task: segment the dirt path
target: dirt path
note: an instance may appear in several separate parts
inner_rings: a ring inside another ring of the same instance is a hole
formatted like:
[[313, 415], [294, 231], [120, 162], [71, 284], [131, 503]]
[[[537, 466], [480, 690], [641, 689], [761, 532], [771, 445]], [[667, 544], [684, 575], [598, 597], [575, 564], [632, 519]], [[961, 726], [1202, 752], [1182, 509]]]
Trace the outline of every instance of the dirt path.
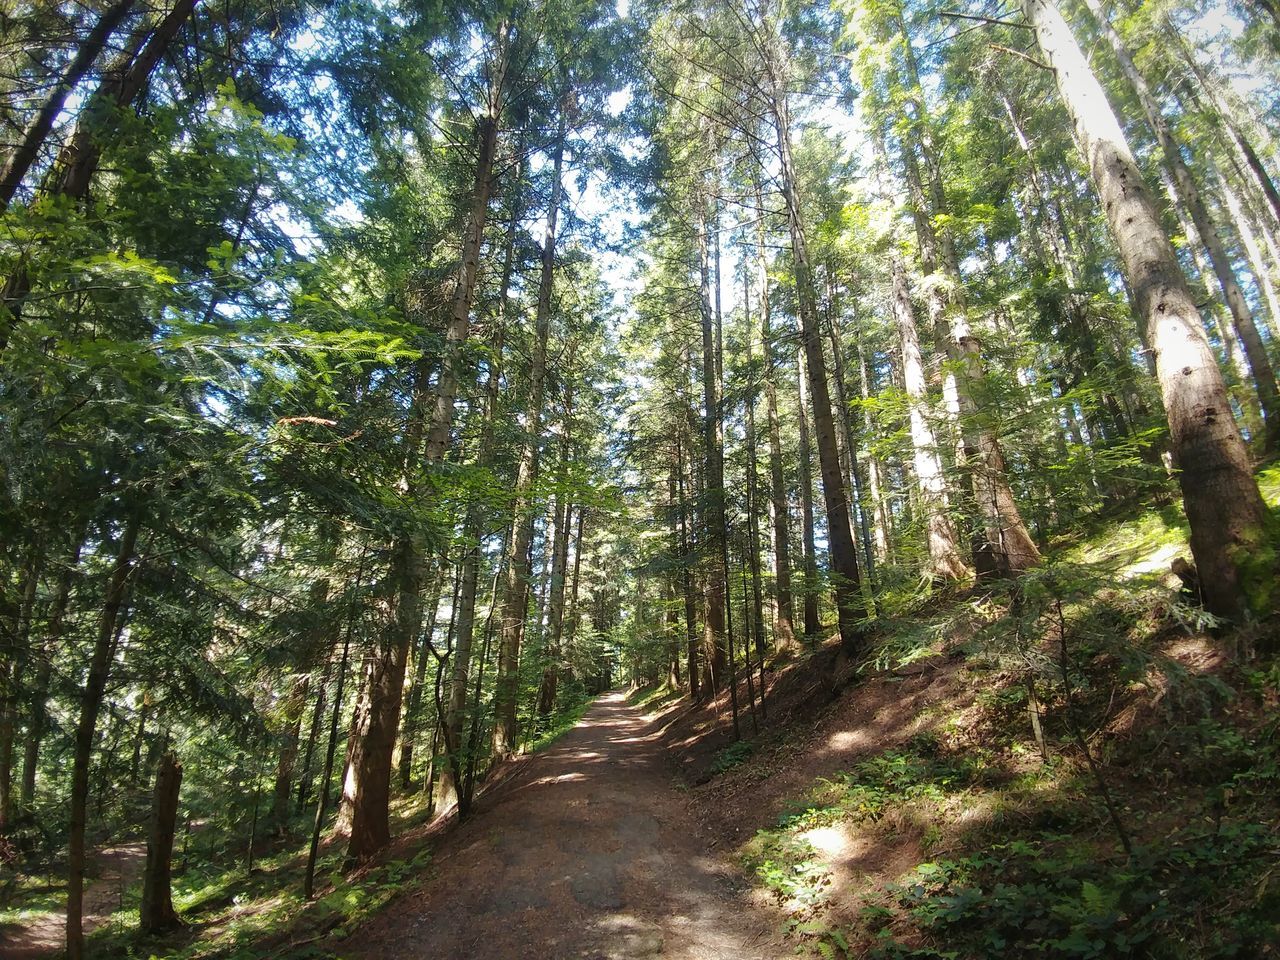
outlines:
[[[86, 935], [109, 921], [111, 914], [122, 908], [124, 891], [139, 877], [145, 863], [146, 843], [135, 842], [99, 849], [92, 854], [98, 876], [87, 881], [84, 894], [83, 928]], [[0, 929], [0, 957], [4, 960], [34, 960], [59, 954], [65, 949], [65, 910], [37, 915], [26, 923]]]
[[742, 895], [743, 882], [716, 859], [699, 840], [684, 797], [673, 786], [659, 743], [660, 727], [615, 693], [598, 700], [577, 727], [550, 749], [524, 762], [526, 767], [485, 801], [481, 810], [442, 844], [433, 863], [436, 875], [423, 890], [402, 899], [343, 944], [327, 946], [344, 958], [435, 957], [519, 960], [627, 960], [659, 956], [681, 960], [765, 960], [790, 954], [774, 939], [776, 920], [755, 910]]

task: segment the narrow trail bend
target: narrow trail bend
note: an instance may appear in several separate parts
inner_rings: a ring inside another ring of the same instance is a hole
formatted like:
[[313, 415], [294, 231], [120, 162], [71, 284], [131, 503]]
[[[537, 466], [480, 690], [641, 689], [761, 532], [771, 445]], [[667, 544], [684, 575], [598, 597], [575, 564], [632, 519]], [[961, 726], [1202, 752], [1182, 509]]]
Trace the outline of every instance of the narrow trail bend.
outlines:
[[743, 881], [707, 850], [698, 837], [684, 797], [675, 789], [662, 754], [660, 721], [647, 719], [618, 692], [600, 698], [574, 729], [544, 753], [536, 755], [442, 843], [432, 864], [436, 873], [424, 888], [399, 900], [343, 945], [342, 957], [437, 957], [512, 960], [516, 958], [607, 960], [654, 957], [682, 960], [766, 960], [788, 953], [774, 938], [776, 921], [746, 901]]

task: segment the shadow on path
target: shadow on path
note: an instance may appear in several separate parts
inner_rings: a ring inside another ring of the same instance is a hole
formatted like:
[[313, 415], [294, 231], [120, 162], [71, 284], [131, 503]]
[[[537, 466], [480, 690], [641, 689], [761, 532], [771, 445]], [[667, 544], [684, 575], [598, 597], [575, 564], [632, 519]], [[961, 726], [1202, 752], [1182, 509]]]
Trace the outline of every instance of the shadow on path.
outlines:
[[522, 762], [524, 768], [486, 799], [482, 809], [441, 843], [432, 864], [436, 874], [424, 889], [401, 900], [335, 950], [344, 958], [411, 957], [485, 958], [588, 958], [592, 960], [657, 957], [697, 960], [761, 960], [788, 954], [773, 938], [774, 921], [746, 901], [744, 883], [710, 855], [697, 836], [684, 799], [673, 787], [663, 760], [659, 723], [648, 720], [619, 693], [611, 693], [598, 700], [574, 729], [548, 750]]

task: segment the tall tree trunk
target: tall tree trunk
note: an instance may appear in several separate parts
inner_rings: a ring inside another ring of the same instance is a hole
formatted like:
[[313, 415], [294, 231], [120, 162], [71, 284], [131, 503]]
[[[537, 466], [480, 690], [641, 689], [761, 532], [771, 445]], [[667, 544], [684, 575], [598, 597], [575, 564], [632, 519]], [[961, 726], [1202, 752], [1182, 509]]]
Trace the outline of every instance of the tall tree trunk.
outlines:
[[873, 587], [875, 578], [875, 554], [861, 483], [857, 439], [852, 423], [848, 400], [844, 348], [841, 333], [836, 288], [833, 280], [831, 284], [831, 310], [826, 327], [832, 353], [833, 384], [836, 391], [836, 406], [839, 429], [837, 439], [843, 442], [844, 448], [847, 453], [850, 488], [852, 495], [852, 504], [857, 507], [850, 516], [854, 526], [855, 540], [860, 532], [868, 585]]
[[[780, 74], [781, 57], [769, 56], [765, 66], [768, 76], [771, 109], [779, 149], [781, 186], [789, 224], [802, 338], [806, 359], [824, 500], [826, 508], [830, 563], [842, 645], [851, 656], [860, 653], [865, 645], [865, 636], [858, 622], [866, 613], [861, 593], [860, 577], [838, 451], [824, 356], [816, 309], [811, 262], [808, 255], [791, 146], [791, 123], [788, 110], [785, 80]], [[766, 49], [776, 54], [776, 38], [772, 35]]]
[[1183, 58], [1196, 78], [1200, 91], [1207, 97], [1212, 107], [1211, 117], [1225, 128], [1232, 146], [1243, 168], [1249, 171], [1256, 186], [1263, 196], [1276, 223], [1280, 225], [1280, 192], [1243, 129], [1234, 119], [1238, 112], [1227, 99], [1217, 78], [1210, 75], [1196, 58], [1194, 50], [1185, 41], [1178, 30], [1166, 20], [1165, 33], [1179, 49]]
[[139, 931], [146, 936], [178, 928], [181, 922], [173, 906], [171, 892], [171, 860], [177, 821], [179, 795], [183, 769], [173, 752], [166, 752], [158, 765], [147, 844], [147, 850], [140, 907]]
[[440, 563], [426, 594], [429, 600], [425, 625], [414, 655], [414, 671], [409, 699], [405, 712], [401, 737], [398, 768], [398, 781], [401, 790], [408, 793], [412, 786], [412, 773], [415, 743], [421, 724], [423, 697], [439, 606], [439, 597], [445, 577], [445, 565]]
[[[424, 566], [421, 540], [410, 531], [394, 543], [387, 581], [393, 590], [391, 618], [370, 660], [355, 726], [338, 829], [349, 833], [348, 860], [355, 862], [366, 860], [389, 842], [388, 806], [392, 756], [402, 697], [408, 649], [421, 626], [421, 592]], [[501, 24], [491, 70], [487, 110], [477, 121], [478, 148], [471, 206], [463, 239], [461, 262], [453, 293], [445, 339], [445, 354], [435, 388], [421, 462], [429, 466], [441, 462], [448, 447], [468, 331], [484, 232], [492, 190], [499, 129], [505, 102], [509, 26]], [[405, 455], [412, 477], [417, 464], [418, 450], [410, 431]], [[424, 427], [422, 415], [415, 415], [413, 429]]]
[[1207, 250], [1212, 267], [1250, 367], [1265, 425], [1263, 448], [1269, 455], [1280, 451], [1280, 397], [1275, 374], [1228, 255], [1191, 171], [1150, 89], [1119, 34], [1111, 24], [1098, 0], [1084, 0], [1109, 43], [1122, 71], [1135, 93], [1162, 153], [1164, 163], [1172, 175], [1178, 198], [1189, 214]]
[[68, 960], [84, 960], [84, 945], [82, 927], [84, 881], [86, 862], [87, 809], [90, 767], [98, 717], [104, 698], [119, 635], [119, 620], [133, 566], [137, 542], [141, 526], [141, 511], [133, 510], [125, 521], [112, 570], [104, 595], [94, 646], [92, 650], [74, 740], [68, 840], [68, 881], [66, 925], [66, 944]]
[[200, 0], [177, 0], [173, 8], [157, 25], [138, 54], [122, 71], [109, 74], [86, 106], [84, 113], [60, 159], [61, 174], [57, 193], [79, 200], [87, 196], [92, 179], [97, 170], [102, 151], [101, 128], [111, 112], [128, 107], [142, 93], [154, 69], [169, 50], [178, 33], [190, 18]]
[[1249, 371], [1225, 305], [1221, 300], [1213, 296], [1210, 286], [1211, 269], [1208, 264], [1198, 230], [1190, 220], [1183, 206], [1177, 202], [1177, 191], [1167, 170], [1162, 170], [1162, 181], [1190, 250], [1191, 256], [1200, 280], [1208, 310], [1200, 312], [1207, 337], [1216, 337], [1222, 350], [1228, 395], [1235, 400], [1239, 409], [1241, 422], [1252, 436], [1260, 436], [1263, 432], [1263, 421], [1256, 390], [1249, 387]]
[[674, 510], [678, 512], [678, 553], [681, 558], [681, 583], [684, 603], [687, 649], [687, 673], [689, 680], [691, 700], [697, 701], [704, 692], [700, 685], [700, 669], [698, 648], [696, 604], [692, 571], [692, 551], [689, 539], [688, 505], [689, 500], [686, 494], [683, 433], [677, 430], [676, 445]]
[[520, 649], [527, 618], [527, 594], [529, 578], [529, 549], [532, 543], [534, 519], [530, 501], [538, 473], [552, 292], [556, 261], [557, 226], [562, 192], [562, 171], [567, 125], [568, 90], [561, 97], [557, 134], [552, 161], [552, 182], [542, 249], [538, 295], [535, 319], [535, 339], [529, 382], [526, 434], [522, 447], [513, 500], [513, 513], [516, 525], [507, 556], [499, 633], [497, 672], [495, 683], [492, 746], [494, 759], [504, 759], [518, 750], [517, 702], [518, 698]]
[[769, 444], [770, 495], [775, 581], [774, 639], [780, 649], [793, 651], [797, 648], [793, 619], [789, 509], [783, 469], [783, 457], [777, 395], [777, 357], [771, 322], [771, 306], [767, 268], [763, 203], [757, 181], [756, 188], [756, 203], [758, 214], [756, 236], [758, 291], [764, 365], [763, 371]]
[[[884, 560], [889, 556], [891, 537], [891, 520], [883, 493], [884, 487], [881, 471], [881, 462], [874, 456], [868, 456], [867, 461], [868, 491], [872, 506], [872, 513], [874, 520], [872, 532], [877, 559]], [[864, 402], [863, 415], [863, 428], [865, 436], [876, 436], [876, 426], [869, 402], [871, 398], [871, 382], [861, 337], [855, 327], [855, 351], [858, 367], [860, 396]]]
[[39, 545], [35, 544], [28, 551], [22, 568], [20, 597], [10, 630], [12, 641], [9, 654], [0, 665], [0, 690], [4, 691], [0, 703], [0, 836], [9, 825], [13, 811], [13, 790], [14, 748], [17, 734], [19, 709], [26, 667], [30, 654], [30, 629], [40, 577], [42, 561]]
[[313, 763], [315, 748], [322, 735], [327, 693], [333, 659], [333, 648], [325, 649], [323, 657], [323, 669], [317, 689], [307, 736], [304, 742], [305, 747], [295, 806], [295, 814], [302, 815], [309, 800], [313, 779]]
[[726, 679], [727, 659], [727, 639], [725, 622], [727, 585], [721, 555], [726, 538], [722, 421], [720, 405], [720, 375], [716, 352], [716, 327], [711, 296], [711, 269], [708, 239], [711, 230], [718, 230], [718, 218], [707, 217], [704, 205], [699, 222], [699, 292], [704, 420], [703, 425], [703, 452], [705, 467], [705, 517], [703, 525], [706, 545], [704, 643], [710, 654], [711, 681], [713, 690], [721, 690]]
[[289, 801], [292, 791], [293, 779], [299, 745], [302, 719], [305, 708], [310, 679], [309, 674], [300, 674], [294, 680], [283, 710], [280, 750], [273, 789], [272, 822], [277, 833], [282, 836], [287, 832], [289, 816]]
[[573, 504], [568, 501], [566, 481], [572, 458], [572, 440], [571, 429], [573, 413], [572, 384], [566, 384], [564, 430], [562, 439], [560, 477], [560, 492], [557, 496], [557, 519], [552, 547], [552, 562], [549, 591], [549, 605], [547, 629], [547, 664], [544, 670], [539, 693], [538, 713], [545, 718], [551, 714], [555, 707], [562, 655], [561, 644], [566, 593], [566, 577], [570, 537], [569, 532], [573, 516]]
[[1172, 450], [1191, 531], [1191, 544], [1207, 609], [1224, 617], [1243, 618], [1250, 608], [1251, 579], [1273, 577], [1274, 570], [1250, 570], [1249, 555], [1262, 541], [1265, 510], [1242, 440], [1230, 415], [1224, 383], [1201, 328], [1198, 312], [1174, 252], [1112, 107], [1053, 0], [1023, 0], [1023, 12], [1035, 32], [1043, 56], [1056, 73], [1060, 94], [1075, 125], [1076, 134], [1129, 277], [1156, 360], [1159, 381], [1170, 426]]
[[[974, 565], [979, 578], [1016, 576], [1038, 563], [1040, 554], [1025, 526], [1008, 481], [1005, 462], [996, 431], [989, 422], [989, 405], [981, 394], [985, 373], [979, 342], [971, 328], [962, 293], [963, 279], [950, 227], [935, 228], [935, 220], [948, 214], [943, 182], [937, 164], [937, 151], [909, 32], [899, 12], [898, 27], [903, 44], [909, 94], [918, 114], [902, 152], [925, 275], [932, 276], [940, 269], [948, 283], [932, 283], [929, 292], [929, 311], [937, 334], [957, 370], [953, 383], [944, 386], [944, 392], [954, 392], [954, 400], [948, 403], [957, 418], [960, 443], [956, 461], [968, 468], [974, 503], [981, 520], [980, 529], [975, 528]], [[914, 151], [917, 147], [925, 162], [928, 176], [924, 178]]]
[[343, 701], [351, 643], [356, 621], [356, 599], [363, 581], [366, 552], [367, 547], [362, 547], [356, 581], [350, 595], [347, 606], [346, 622], [330, 719], [325, 756], [318, 793], [316, 814], [313, 824], [304, 876], [304, 900], [311, 901], [314, 891], [314, 875], [321, 833], [327, 811]]
[[821, 626], [818, 607], [815, 520], [813, 501], [812, 464], [812, 447], [810, 435], [807, 363], [802, 349], [799, 353], [797, 414], [799, 442], [798, 457], [799, 462], [798, 477], [800, 488], [803, 560], [803, 620], [805, 642], [812, 644], [820, 640]]
[[[753, 633], [758, 661], [762, 662], [766, 652], [760, 554], [761, 547], [758, 520], [759, 482], [757, 466], [758, 460], [755, 420], [755, 410], [758, 392], [753, 381], [748, 390], [744, 402], [745, 410], [746, 484], [747, 535], [744, 546], [747, 553], [751, 579], [751, 601], [749, 614], [744, 612], [744, 620], [750, 628], [749, 635]], [[746, 330], [747, 367], [754, 368], [754, 334], [750, 312], [750, 278], [744, 270], [743, 311]], [[744, 599], [744, 611], [748, 605]]]
[[[469, 502], [465, 513], [462, 542], [462, 575], [455, 629], [455, 649], [451, 658], [448, 697], [441, 734], [446, 761], [440, 778], [436, 801], [437, 810], [458, 802], [460, 817], [465, 815], [459, 788], [464, 766], [473, 763], [469, 757], [464, 762], [462, 739], [466, 717], [468, 686], [475, 630], [475, 616], [482, 549], [482, 508], [477, 502]], [[523, 162], [518, 160], [514, 176], [510, 215], [507, 224], [502, 273], [499, 286], [498, 311], [491, 348], [493, 357], [487, 366], [485, 400], [476, 467], [490, 469], [494, 450], [494, 425], [498, 407], [506, 328], [509, 312], [517, 233], [522, 207]]]
[[891, 260], [893, 312], [897, 324], [902, 355], [902, 370], [908, 402], [914, 464], [929, 553], [929, 574], [936, 581], [961, 581], [972, 575], [960, 552], [957, 537], [947, 506], [944, 480], [935, 437], [926, 413], [927, 390], [917, 328], [905, 270], [900, 259], [895, 256]]
[[1235, 226], [1266, 309], [1261, 318], [1264, 326], [1268, 327], [1272, 342], [1280, 340], [1280, 301], [1272, 275], [1272, 266], [1258, 241], [1251, 219], [1251, 214], [1228, 178], [1215, 164], [1213, 169], [1221, 195], [1232, 221]]

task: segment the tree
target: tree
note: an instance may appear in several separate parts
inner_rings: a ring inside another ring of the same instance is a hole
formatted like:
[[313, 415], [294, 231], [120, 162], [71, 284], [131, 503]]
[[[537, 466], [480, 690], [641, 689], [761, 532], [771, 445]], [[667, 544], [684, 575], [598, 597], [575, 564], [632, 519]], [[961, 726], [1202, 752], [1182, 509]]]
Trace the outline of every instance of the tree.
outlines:
[[1048, 65], [1055, 70], [1061, 97], [1075, 124], [1077, 138], [1133, 288], [1145, 339], [1152, 344], [1171, 437], [1173, 457], [1191, 530], [1191, 545], [1208, 609], [1224, 617], [1241, 618], [1248, 613], [1253, 592], [1271, 570], [1252, 570], [1250, 553], [1262, 543], [1265, 509], [1238, 430], [1230, 416], [1225, 386], [1201, 328], [1198, 313], [1173, 250], [1112, 108], [1064, 19], [1051, 0], [1024, 0], [1023, 9]]

